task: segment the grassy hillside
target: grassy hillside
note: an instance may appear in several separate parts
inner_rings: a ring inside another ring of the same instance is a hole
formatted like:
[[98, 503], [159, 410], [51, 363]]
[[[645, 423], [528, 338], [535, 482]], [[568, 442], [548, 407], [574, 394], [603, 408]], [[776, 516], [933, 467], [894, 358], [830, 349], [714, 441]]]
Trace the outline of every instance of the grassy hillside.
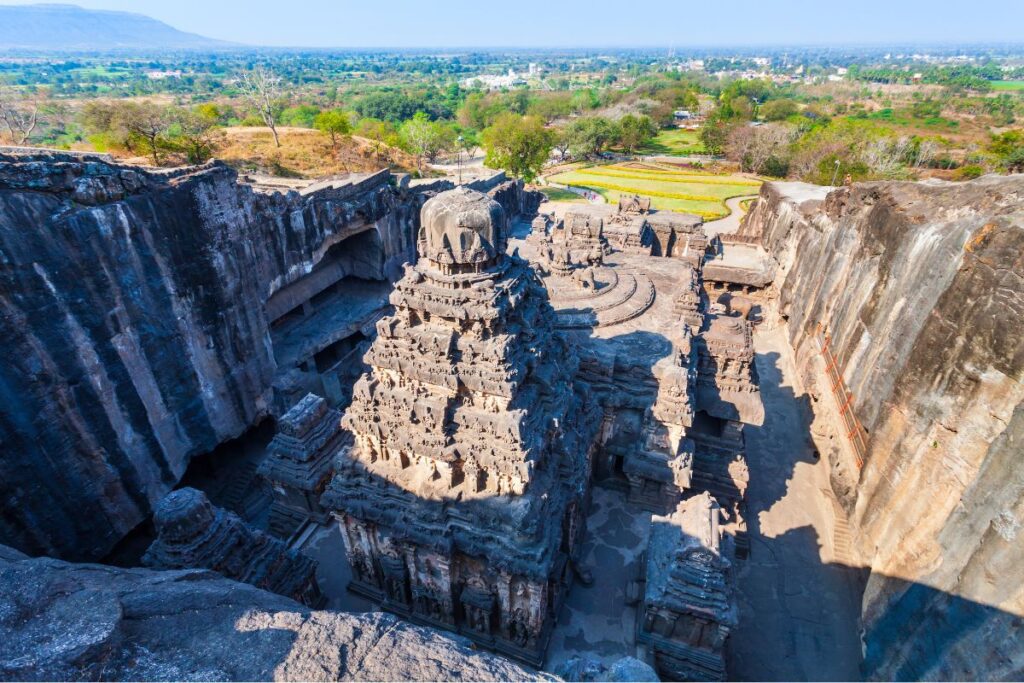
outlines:
[[705, 150], [699, 136], [699, 131], [686, 130], [673, 128], [663, 130], [648, 144], [638, 149], [636, 153], [651, 155], [679, 155], [704, 154]]
[[262, 127], [229, 127], [224, 130], [224, 139], [216, 154], [217, 158], [243, 171], [259, 171], [285, 177], [303, 177], [310, 178], [340, 173], [370, 171], [389, 166], [399, 171], [412, 171], [415, 167], [415, 158], [400, 150], [382, 145], [377, 149], [372, 141], [355, 136], [339, 140], [337, 149], [332, 148], [329, 137], [318, 131], [302, 128], [279, 127], [281, 147], [275, 148], [270, 130]]

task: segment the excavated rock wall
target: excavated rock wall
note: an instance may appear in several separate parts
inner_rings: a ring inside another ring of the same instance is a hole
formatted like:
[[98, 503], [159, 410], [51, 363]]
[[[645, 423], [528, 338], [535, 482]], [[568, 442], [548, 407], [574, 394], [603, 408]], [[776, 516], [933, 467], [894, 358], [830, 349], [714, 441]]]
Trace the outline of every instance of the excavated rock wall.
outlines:
[[168, 172], [148, 172], [94, 158], [51, 155], [36, 157], [0, 155], [0, 492], [0, 540], [31, 554], [52, 554], [68, 559], [98, 559], [150, 512], [151, 506], [177, 484], [191, 457], [241, 434], [268, 413], [276, 365], [263, 304], [273, 292], [308, 273], [331, 245], [358, 232], [374, 229], [380, 234], [388, 270], [397, 278], [400, 264], [412, 257], [421, 195], [391, 188], [386, 172], [355, 185], [326, 185], [299, 193], [263, 193], [238, 183], [235, 172], [220, 164]]
[[496, 681], [556, 680], [476, 649], [466, 639], [415, 626], [389, 614], [312, 611], [298, 603], [204, 570], [155, 571], [63, 562], [47, 558], [31, 559], [0, 545], [0, 680], [301, 680], [317, 681], [396, 680], [429, 681], [454, 680]]
[[1024, 176], [988, 177], [966, 183], [864, 183], [832, 191], [796, 183], [768, 183], [741, 233], [759, 236], [778, 264], [775, 288], [779, 313], [787, 320], [789, 337], [817, 410], [826, 410], [829, 387], [824, 379], [819, 324], [828, 331], [842, 377], [853, 395], [852, 409], [868, 432], [862, 469], [840, 433], [834, 439], [844, 447], [831, 453], [834, 490], [848, 511], [858, 554], [871, 571], [863, 601], [866, 675], [879, 679], [1014, 679], [1024, 674], [1024, 527], [1024, 249]]

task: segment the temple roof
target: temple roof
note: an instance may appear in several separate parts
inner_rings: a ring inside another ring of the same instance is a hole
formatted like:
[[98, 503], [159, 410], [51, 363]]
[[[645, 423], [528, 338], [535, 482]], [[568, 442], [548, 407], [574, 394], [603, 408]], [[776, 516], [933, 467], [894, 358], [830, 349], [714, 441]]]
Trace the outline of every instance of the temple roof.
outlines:
[[711, 495], [706, 492], [680, 503], [675, 512], [667, 516], [654, 516], [647, 554], [647, 578], [645, 602], [675, 611], [701, 614], [719, 623], [735, 626], [737, 618], [731, 563], [725, 556], [719, 524], [719, 506]]
[[441, 193], [425, 204], [421, 212], [421, 222], [424, 240], [421, 244], [422, 256], [436, 263], [451, 264], [480, 264], [492, 261], [504, 252], [507, 238], [507, 218], [500, 204], [481, 193], [464, 187]]

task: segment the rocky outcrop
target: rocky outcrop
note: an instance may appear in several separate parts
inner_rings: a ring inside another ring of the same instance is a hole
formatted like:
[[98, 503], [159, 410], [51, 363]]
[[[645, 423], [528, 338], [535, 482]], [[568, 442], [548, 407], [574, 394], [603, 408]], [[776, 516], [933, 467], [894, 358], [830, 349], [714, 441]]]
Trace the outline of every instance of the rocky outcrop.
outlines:
[[473, 650], [468, 640], [413, 625], [383, 613], [351, 614], [309, 610], [298, 603], [203, 570], [156, 571], [73, 564], [47, 558], [31, 559], [0, 545], [0, 680], [313, 680], [553, 680], [494, 655]]
[[0, 156], [0, 347], [0, 540], [31, 554], [53, 554], [69, 559], [96, 559], [149, 514], [151, 507], [179, 481], [191, 457], [237, 436], [269, 412], [276, 365], [264, 305], [272, 294], [309, 273], [332, 245], [361, 232], [376, 231], [384, 255], [380, 262], [361, 266], [360, 275], [384, 278], [412, 255], [421, 194], [393, 189], [386, 171], [356, 182], [323, 184], [287, 194], [265, 193], [239, 183], [233, 170], [218, 164], [154, 173], [83, 156]]
[[[1020, 678], [1024, 653], [1020, 631], [1024, 607], [1024, 463], [1020, 458], [1024, 421], [1024, 176], [985, 177], [968, 183], [864, 183], [831, 191], [795, 183], [768, 183], [741, 232], [759, 237], [778, 265], [775, 281], [779, 313], [787, 319], [790, 338], [818, 412], [837, 412], [847, 399], [863, 430], [863, 447], [851, 447], [847, 428], [836, 429], [832, 454], [833, 488], [848, 511], [860, 558], [871, 570], [863, 605], [866, 674], [880, 679]], [[822, 352], [825, 336], [848, 393], [833, 402]]]

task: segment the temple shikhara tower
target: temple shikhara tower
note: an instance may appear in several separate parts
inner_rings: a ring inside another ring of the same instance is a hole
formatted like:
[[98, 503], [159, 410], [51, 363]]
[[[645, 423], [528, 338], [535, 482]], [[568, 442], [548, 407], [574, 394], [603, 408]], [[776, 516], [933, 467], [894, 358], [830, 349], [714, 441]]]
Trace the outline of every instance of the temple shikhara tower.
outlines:
[[377, 322], [378, 335], [366, 356], [370, 369], [357, 383], [343, 422], [356, 441], [337, 458], [335, 476], [321, 500], [340, 522], [353, 577], [351, 588], [414, 620], [457, 631], [485, 645], [534, 664], [541, 664], [555, 616], [572, 580], [574, 560], [581, 537], [588, 496], [592, 452], [600, 417], [586, 386], [574, 383], [577, 356], [553, 328], [554, 314], [542, 285], [526, 261], [506, 253], [508, 220], [501, 206], [483, 194], [462, 187], [436, 196], [422, 207], [417, 264], [410, 266], [390, 297], [396, 313]]

